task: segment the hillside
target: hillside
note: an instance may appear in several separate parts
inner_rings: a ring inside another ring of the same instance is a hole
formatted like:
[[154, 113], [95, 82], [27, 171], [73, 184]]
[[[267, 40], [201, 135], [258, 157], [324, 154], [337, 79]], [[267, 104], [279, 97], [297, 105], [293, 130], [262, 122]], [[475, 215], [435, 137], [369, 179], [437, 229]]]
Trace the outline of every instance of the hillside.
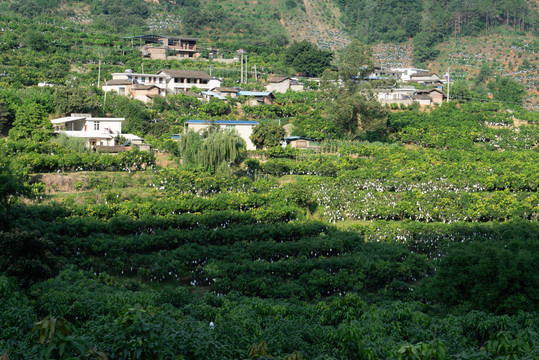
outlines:
[[[63, 69], [80, 69], [83, 74], [85, 65], [95, 63], [95, 54], [115, 65], [141, 62], [136, 52], [129, 53], [130, 58], [125, 58], [126, 51], [119, 52], [121, 36], [153, 33], [200, 37], [199, 47], [218, 46], [228, 57], [239, 47], [245, 48], [253, 55], [250, 59], [269, 73], [292, 74], [291, 70], [279, 65], [279, 53], [292, 42], [307, 40], [321, 48], [335, 51], [347, 45], [352, 38], [358, 38], [374, 46], [375, 64], [384, 67], [405, 67], [415, 65], [441, 73], [451, 66], [453, 78], [472, 80], [483, 64], [489, 64], [494, 74], [512, 77], [524, 85], [528, 93], [527, 107], [537, 109], [539, 105], [537, 94], [537, 28], [537, 1], [516, 1], [511, 6], [506, 4], [487, 14], [485, 5], [460, 9], [456, 8], [457, 1], [447, 1], [447, 7], [437, 7], [427, 2], [409, 1], [404, 8], [401, 2], [372, 2], [373, 6], [368, 7], [366, 2], [357, 0], [273, 0], [269, 1], [221, 0], [134, 1], [97, 2], [88, 0], [77, 2], [54, 0], [27, 0], [15, 2], [0, 0], [0, 11], [5, 15], [1, 25], [13, 32], [5, 35], [1, 47], [12, 52], [3, 52], [4, 76], [24, 85], [34, 85], [43, 80], [60, 83], [65, 83], [65, 74], [48, 64], [60, 61]], [[31, 61], [23, 60], [21, 54], [29, 51], [42, 51], [41, 56]], [[32, 36], [46, 41], [41, 45], [28, 40]], [[32, 31], [38, 28], [43, 35], [35, 37]], [[457, 26], [456, 22], [461, 16], [464, 23]], [[40, 17], [39, 26], [31, 23]], [[44, 60], [46, 56], [54, 57], [52, 61]]]

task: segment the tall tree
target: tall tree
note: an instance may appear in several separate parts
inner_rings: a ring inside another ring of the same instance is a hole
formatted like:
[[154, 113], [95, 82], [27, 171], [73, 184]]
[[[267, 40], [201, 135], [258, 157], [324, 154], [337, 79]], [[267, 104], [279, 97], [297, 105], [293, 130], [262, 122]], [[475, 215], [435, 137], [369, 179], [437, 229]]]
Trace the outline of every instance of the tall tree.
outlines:
[[17, 109], [15, 120], [13, 124], [13, 128], [9, 131], [9, 137], [13, 140], [25, 139], [37, 141], [46, 141], [50, 139], [53, 133], [53, 127], [43, 106], [35, 103], [30, 103], [20, 106], [18, 110]]
[[96, 113], [99, 105], [99, 100], [96, 92], [88, 88], [76, 87], [56, 86], [54, 96], [54, 104], [57, 112], [62, 115], [66, 115], [72, 113]]
[[362, 43], [358, 40], [354, 40], [344, 49], [340, 55], [339, 64], [339, 74], [344, 81], [349, 81], [354, 78], [358, 77], [365, 77], [374, 70], [373, 52], [371, 47]]
[[488, 82], [488, 88], [493, 95], [495, 99], [504, 102], [508, 104], [520, 105], [523, 103], [524, 97], [526, 93], [522, 85], [512, 78], [508, 77], [497, 77], [495, 81]]
[[329, 68], [334, 55], [329, 51], [321, 50], [311, 43], [307, 41], [303, 41], [292, 44], [284, 53], [284, 60], [285, 64], [293, 67], [296, 72], [314, 76], [320, 75], [325, 69]]
[[279, 145], [285, 135], [285, 131], [282, 127], [275, 123], [260, 123], [253, 128], [253, 132], [250, 138], [253, 143], [257, 149], [274, 147]]
[[206, 138], [203, 141], [199, 134], [192, 131], [187, 132], [182, 138], [179, 145], [181, 158], [184, 165], [193, 166], [198, 166], [203, 169], [213, 172], [226, 173], [230, 172], [229, 166], [239, 159], [242, 151], [246, 146], [245, 142], [236, 131], [224, 130], [215, 130], [208, 133]]

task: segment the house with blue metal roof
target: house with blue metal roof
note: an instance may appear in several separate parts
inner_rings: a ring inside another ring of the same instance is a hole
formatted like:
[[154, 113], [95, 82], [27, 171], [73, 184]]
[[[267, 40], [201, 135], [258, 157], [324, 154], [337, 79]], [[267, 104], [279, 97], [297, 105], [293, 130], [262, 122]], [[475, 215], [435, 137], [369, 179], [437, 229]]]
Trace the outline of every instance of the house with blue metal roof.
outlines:
[[254, 106], [262, 104], [272, 104], [273, 101], [275, 97], [272, 92], [254, 91], [240, 91], [237, 93], [238, 97], [247, 97], [248, 99], [247, 101], [247, 105]]
[[[254, 126], [255, 126], [259, 123], [255, 121], [245, 121], [223, 120], [214, 120], [213, 123], [217, 125], [222, 129], [227, 130], [233, 130], [237, 131], [240, 136], [246, 141], [246, 150], [255, 150], [256, 148], [252, 142], [250, 138], [252, 134]], [[189, 120], [185, 122], [185, 126], [187, 131], [191, 130], [197, 132], [201, 132], [208, 128], [212, 122], [211, 121], [207, 120]]]

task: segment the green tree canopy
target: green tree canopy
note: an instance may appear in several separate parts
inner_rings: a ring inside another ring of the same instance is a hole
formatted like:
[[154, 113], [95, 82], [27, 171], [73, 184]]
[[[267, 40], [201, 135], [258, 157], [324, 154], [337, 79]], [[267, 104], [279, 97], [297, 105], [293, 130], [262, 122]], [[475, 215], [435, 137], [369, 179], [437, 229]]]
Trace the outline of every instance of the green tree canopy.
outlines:
[[289, 47], [284, 53], [284, 63], [287, 65], [292, 66], [297, 73], [302, 73], [313, 76], [318, 76], [326, 69], [330, 67], [333, 56], [332, 52], [318, 49], [315, 45], [305, 40], [301, 42], [296, 42]]
[[285, 131], [284, 128], [275, 123], [260, 123], [253, 128], [253, 132], [250, 138], [253, 143], [257, 149], [274, 147], [279, 145], [285, 135]]
[[333, 100], [327, 101], [326, 108], [326, 117], [335, 124], [335, 126], [339, 129], [341, 134], [346, 135], [347, 139], [352, 139], [360, 133], [365, 132], [373, 132], [385, 129], [387, 120], [387, 110], [381, 106], [379, 102], [359, 92], [351, 92], [344, 89], [338, 89]]
[[42, 105], [34, 103], [30, 103], [20, 106], [18, 110], [17, 109], [15, 120], [13, 124], [13, 128], [9, 131], [9, 137], [13, 140], [25, 139], [37, 141], [46, 141], [50, 139], [53, 133], [53, 128], [44, 107]]
[[340, 60], [338, 65], [339, 69], [339, 74], [344, 81], [348, 81], [358, 76], [363, 77], [367, 76], [374, 69], [373, 52], [371, 47], [362, 43], [358, 40], [354, 40], [340, 53]]
[[206, 137], [203, 141], [199, 134], [189, 130], [182, 138], [179, 145], [180, 149], [180, 154], [183, 164], [189, 166], [197, 166], [205, 170], [213, 172], [226, 173], [230, 172], [229, 166], [240, 158], [242, 151], [246, 148], [246, 143], [236, 131], [224, 130], [219, 129], [208, 132]]
[[96, 113], [99, 105], [99, 100], [96, 92], [88, 88], [76, 87], [56, 86], [54, 94], [54, 104], [57, 112], [62, 115], [67, 115], [73, 113]]
[[0, 99], [0, 133], [6, 133], [8, 129], [11, 124], [10, 118], [10, 114], [9, 110], [4, 101]]
[[512, 78], [508, 77], [497, 77], [495, 81], [489, 82], [487, 86], [489, 90], [493, 95], [495, 99], [507, 103], [507, 104], [520, 105], [523, 103], [524, 96], [526, 93], [522, 85]]

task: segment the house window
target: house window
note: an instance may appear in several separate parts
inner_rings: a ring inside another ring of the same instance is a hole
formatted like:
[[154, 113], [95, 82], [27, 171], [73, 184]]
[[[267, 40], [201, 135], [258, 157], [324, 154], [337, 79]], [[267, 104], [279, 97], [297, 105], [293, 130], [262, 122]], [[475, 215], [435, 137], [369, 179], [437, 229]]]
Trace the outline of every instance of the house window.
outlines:
[[161, 84], [163, 82], [163, 78], [159, 78], [159, 83]]
[[95, 121], [94, 124], [94, 130], [99, 130], [100, 125], [99, 121]]
[[143, 75], [141, 78], [141, 82], [144, 83], [145, 82], [145, 78]]
[[125, 89], [124, 87], [120, 87], [118, 92], [120, 96], [125, 96]]

